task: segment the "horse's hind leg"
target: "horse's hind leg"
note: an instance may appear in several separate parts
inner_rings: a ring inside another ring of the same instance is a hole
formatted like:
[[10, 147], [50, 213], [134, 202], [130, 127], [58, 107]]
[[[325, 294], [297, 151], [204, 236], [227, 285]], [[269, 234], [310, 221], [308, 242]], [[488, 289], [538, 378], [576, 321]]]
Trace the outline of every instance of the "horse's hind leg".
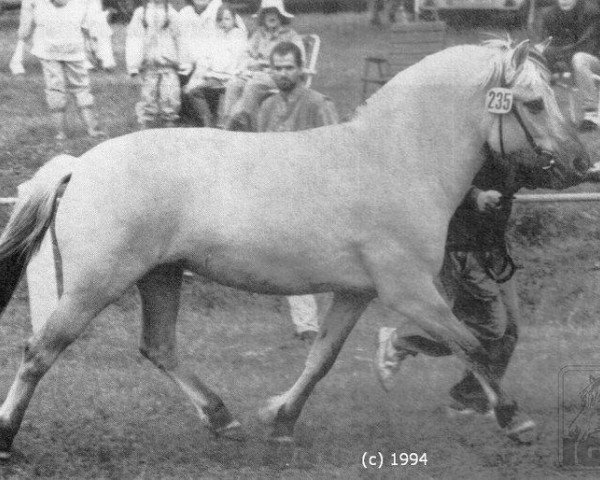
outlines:
[[140, 345], [140, 352], [184, 391], [196, 408], [200, 417], [215, 434], [238, 440], [244, 436], [239, 422], [233, 418], [219, 397], [211, 390], [185, 365], [179, 361], [176, 351], [176, 324], [179, 305], [182, 276], [182, 266], [174, 264], [158, 266], [139, 281], [138, 286], [142, 301], [142, 331]]
[[13, 440], [19, 429], [26, 410], [38, 383], [64, 349], [77, 338], [89, 322], [112, 300], [96, 292], [92, 293], [88, 290], [82, 290], [77, 293], [65, 293], [60, 300], [57, 307], [41, 330], [30, 338], [25, 344], [22, 361], [12, 385], [0, 409], [0, 458], [7, 458]]
[[309, 353], [304, 370], [293, 386], [286, 392], [270, 399], [267, 406], [260, 413], [261, 419], [273, 426], [272, 437], [275, 441], [285, 442], [292, 441], [294, 425], [301, 412], [302, 408], [318, 381], [325, 376], [333, 364], [347, 337], [373, 297], [371, 294], [354, 294], [337, 292], [334, 296], [332, 305], [321, 323], [318, 335]]

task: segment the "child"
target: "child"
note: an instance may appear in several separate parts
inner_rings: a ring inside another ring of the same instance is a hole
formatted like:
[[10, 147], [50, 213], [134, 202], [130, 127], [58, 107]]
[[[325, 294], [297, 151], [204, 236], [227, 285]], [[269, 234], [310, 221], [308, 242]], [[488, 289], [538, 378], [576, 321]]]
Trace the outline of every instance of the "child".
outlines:
[[67, 91], [74, 95], [89, 136], [94, 137], [105, 135], [98, 127], [94, 111], [94, 98], [90, 91], [90, 79], [86, 65], [83, 29], [87, 29], [87, 23], [100, 13], [100, 3], [89, 0], [24, 0], [21, 7], [17, 49], [10, 68], [15, 73], [23, 73], [22, 66], [19, 61], [26, 41], [33, 35], [33, 45], [32, 52], [41, 62], [45, 83], [46, 100], [57, 132], [55, 139], [60, 140], [66, 139], [65, 126], [67, 98]]
[[173, 127], [179, 115], [180, 103], [180, 86], [178, 73], [184, 75], [189, 74], [192, 65], [181, 61], [187, 56], [183, 47], [179, 15], [175, 9], [169, 5], [168, 0], [145, 0], [143, 6], [137, 8], [127, 29], [126, 50], [126, 60], [128, 73], [133, 77], [142, 72], [141, 101], [136, 104], [136, 115], [140, 128], [147, 128], [151, 122], [163, 120], [166, 127]]
[[193, 116], [201, 121], [204, 127], [213, 127], [215, 123], [212, 112], [208, 101], [216, 99], [217, 101], [227, 82], [238, 70], [246, 49], [247, 39], [247, 34], [242, 20], [227, 5], [220, 5], [217, 10], [214, 21], [215, 26], [211, 36], [202, 46], [199, 41], [194, 53], [195, 69], [185, 88], [185, 98]]

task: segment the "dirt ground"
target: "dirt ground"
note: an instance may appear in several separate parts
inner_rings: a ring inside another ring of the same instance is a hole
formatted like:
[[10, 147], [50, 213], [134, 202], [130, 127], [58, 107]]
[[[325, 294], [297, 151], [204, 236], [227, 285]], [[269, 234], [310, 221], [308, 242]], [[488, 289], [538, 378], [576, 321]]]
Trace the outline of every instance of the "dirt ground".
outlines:
[[[449, 387], [460, 377], [462, 368], [457, 360], [418, 357], [407, 361], [391, 394], [381, 391], [371, 368], [377, 328], [401, 323], [375, 302], [352, 334], [330, 374], [319, 384], [298, 422], [295, 445], [277, 448], [266, 441], [268, 430], [257, 421], [256, 412], [268, 396], [288, 389], [301, 370], [308, 347], [293, 338], [289, 313], [282, 298], [246, 294], [194, 278], [185, 280], [179, 332], [181, 357], [193, 363], [247, 428], [248, 441], [232, 444], [212, 437], [199, 423], [192, 407], [137, 351], [139, 305], [134, 290], [102, 314], [75, 344], [69, 348], [40, 385], [15, 442], [13, 459], [0, 465], [0, 478], [107, 479], [421, 479], [460, 480], [600, 478], [600, 470], [559, 468], [559, 429], [575, 417], [588, 374], [600, 374], [597, 319], [600, 308], [600, 262], [598, 250], [600, 207], [594, 204], [517, 206], [510, 233], [517, 264], [523, 315], [520, 343], [506, 377], [506, 387], [538, 424], [538, 438], [530, 445], [515, 445], [501, 434], [493, 423], [480, 419], [450, 421], [443, 413]], [[0, 16], [0, 110], [0, 196], [14, 196], [18, 185], [55, 154], [63, 151], [79, 154], [91, 147], [74, 112], [70, 120], [71, 141], [57, 146], [44, 108], [41, 73], [33, 58], [27, 58], [28, 77], [10, 77], [7, 67], [16, 36], [14, 15]], [[390, 31], [370, 29], [364, 16], [345, 14], [336, 16], [305, 15], [297, 18], [298, 31], [319, 33], [324, 42], [314, 87], [334, 98], [342, 117], [349, 118], [360, 101], [360, 77], [364, 55], [385, 51]], [[133, 130], [136, 88], [123, 71], [123, 27], [116, 27], [115, 40], [120, 67], [115, 74], [96, 73], [94, 83], [101, 119], [113, 137]], [[0, 323], [0, 391], [8, 391], [19, 361], [22, 342], [30, 333], [26, 286], [22, 284]], [[479, 41], [483, 32], [495, 28], [492, 24], [468, 25], [450, 31], [449, 44]], [[401, 453], [416, 453], [422, 461], [415, 466], [400, 466]], [[598, 134], [586, 134], [585, 141], [594, 155], [599, 142]], [[565, 366], [571, 366], [566, 384], [560, 375]], [[589, 186], [579, 186], [578, 191], [594, 190]], [[514, 36], [521, 39], [525, 32], [515, 31]]]

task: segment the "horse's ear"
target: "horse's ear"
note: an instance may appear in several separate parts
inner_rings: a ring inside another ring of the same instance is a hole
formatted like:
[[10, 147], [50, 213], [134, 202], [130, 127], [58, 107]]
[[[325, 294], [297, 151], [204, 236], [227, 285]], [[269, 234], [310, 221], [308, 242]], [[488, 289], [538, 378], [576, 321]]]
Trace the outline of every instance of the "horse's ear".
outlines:
[[535, 44], [534, 48], [541, 54], [543, 54], [546, 49], [552, 41], [552, 37], [548, 37], [548, 38], [541, 42], [542, 43]]
[[524, 66], [528, 56], [530, 48], [530, 40], [524, 40], [513, 49], [509, 54], [508, 65], [506, 65], [505, 74], [505, 83], [510, 86], [521, 72]]

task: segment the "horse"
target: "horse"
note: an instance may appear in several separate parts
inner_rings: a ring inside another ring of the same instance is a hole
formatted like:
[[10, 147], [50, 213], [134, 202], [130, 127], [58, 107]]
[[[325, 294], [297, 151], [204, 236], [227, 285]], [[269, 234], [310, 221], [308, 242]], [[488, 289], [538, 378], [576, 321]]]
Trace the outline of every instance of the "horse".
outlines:
[[27, 263], [53, 222], [62, 264], [63, 294], [45, 324], [26, 341], [20, 366], [0, 410], [0, 453], [7, 458], [37, 384], [62, 352], [107, 305], [119, 298], [128, 287], [137, 285], [143, 306], [140, 351], [187, 395], [209, 430], [223, 438], [242, 439], [246, 434], [220, 398], [176, 353], [176, 325], [183, 271], [187, 269], [220, 284], [262, 294], [295, 295], [333, 292], [333, 299], [298, 379], [285, 393], [271, 397], [259, 411], [260, 419], [270, 425], [270, 440], [293, 443], [294, 426], [310, 393], [331, 367], [350, 332], [369, 303], [376, 298], [400, 318], [412, 321], [432, 338], [444, 342], [476, 374], [485, 387], [502, 428], [516, 410], [510, 398], [486, 371], [486, 351], [453, 315], [434, 283], [442, 263], [448, 222], [482, 164], [484, 145], [505, 154], [524, 149], [535, 151], [531, 167], [538, 187], [563, 188], [582, 181], [591, 162], [573, 127], [563, 119], [549, 84], [549, 73], [535, 56], [533, 47], [526, 40], [515, 47], [508, 43], [451, 47], [401, 72], [367, 101], [350, 122], [298, 132], [258, 133], [229, 132], [215, 129], [160, 129], [140, 131], [105, 141], [77, 158], [64, 154], [45, 164], [29, 182], [28, 194], [17, 205], [0, 239], [0, 309], [6, 306]]
[[[100, 68], [106, 70], [113, 70], [116, 65], [112, 44], [112, 29], [109, 22], [111, 11], [103, 8], [100, 0], [89, 0], [89, 5], [87, 23], [86, 28], [82, 30], [84, 37], [85, 48], [89, 68]], [[19, 40], [9, 64], [11, 72], [16, 75], [24, 74], [23, 60], [25, 47], [25, 41]], [[28, 22], [32, 4], [34, 0], [24, 0], [21, 10], [20, 26], [22, 21]], [[23, 19], [24, 14], [27, 17]]]

